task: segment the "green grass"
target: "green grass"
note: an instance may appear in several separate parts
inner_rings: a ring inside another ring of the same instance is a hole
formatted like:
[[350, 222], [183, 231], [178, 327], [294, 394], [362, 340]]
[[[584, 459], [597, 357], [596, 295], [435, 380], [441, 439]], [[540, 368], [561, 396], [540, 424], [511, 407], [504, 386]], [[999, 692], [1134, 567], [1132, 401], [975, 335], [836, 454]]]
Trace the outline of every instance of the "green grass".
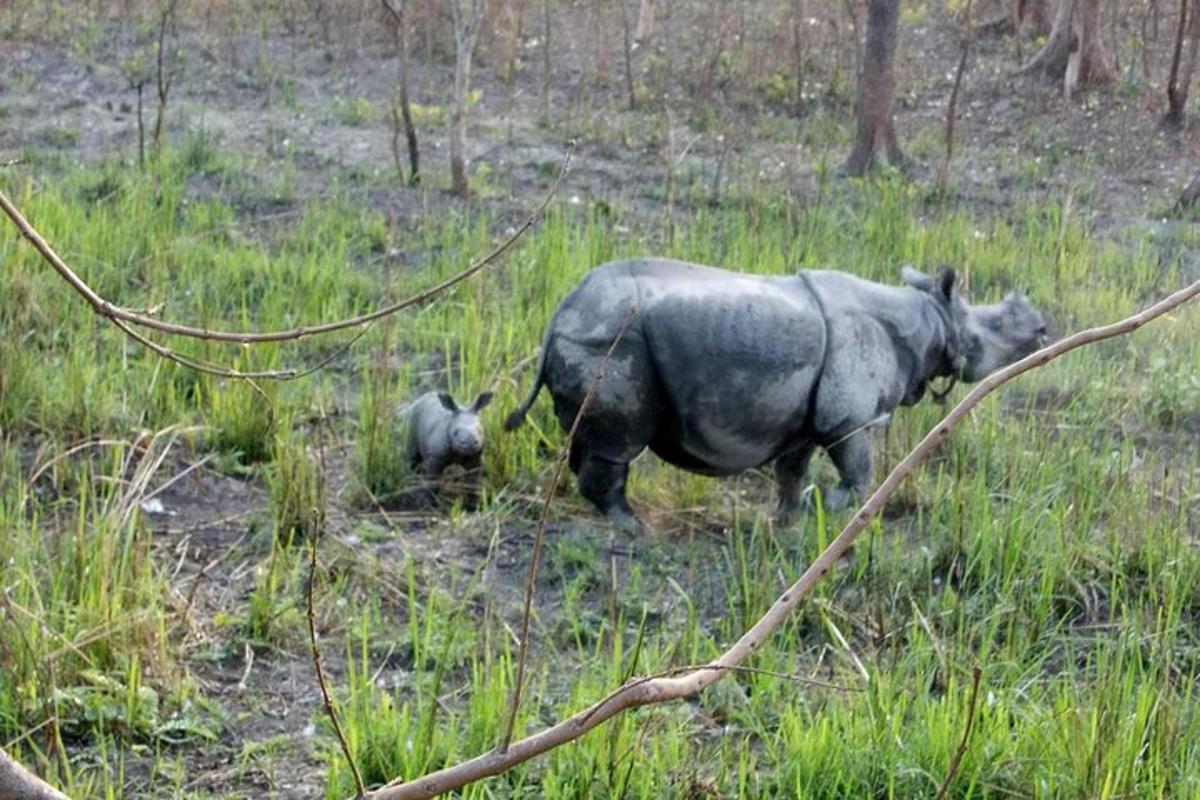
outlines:
[[[287, 540], [311, 532], [312, 510], [340, 503], [319, 459], [344, 449], [347, 478], [386, 498], [406, 483], [400, 405], [426, 388], [443, 387], [462, 398], [493, 388], [498, 397], [486, 419], [489, 509], [453, 516], [437, 535], [468, 538], [494, 558], [494, 539], [531, 529], [535, 497], [548, 480], [561, 433], [544, 397], [519, 434], [502, 435], [500, 421], [527, 391], [541, 334], [554, 307], [591, 265], [649, 251], [766, 274], [827, 265], [893, 283], [900, 263], [957, 265], [978, 302], [1021, 287], [1062, 332], [1121, 317], [1184, 281], [1177, 263], [1159, 263], [1148, 245], [1095, 238], [1076, 202], [1021, 204], [1003, 219], [945, 206], [897, 179], [843, 184], [829, 179], [818, 202], [800, 207], [752, 183], [732, 188], [724, 206], [678, 209], [674, 244], [665, 249], [620, 208], [591, 212], [560, 203], [500, 266], [370, 332], [341, 362], [305, 381], [252, 387], [187, 371], [137, 347], [95, 317], [6, 225], [0, 228], [0, 450], [0, 740], [81, 798], [122, 795], [130, 759], [150, 758], [150, 793], [182, 795], [175, 740], [205, 748], [232, 709], [213, 709], [188, 674], [189, 650], [173, 562], [139, 518], [137, 475], [149, 481], [171, 432], [132, 446], [101, 444], [67, 456], [68, 447], [91, 438], [127, 442], [139, 431], [197, 425], [180, 443], [267, 491], [271, 536], [252, 538], [252, 587], [228, 619], [211, 620], [221, 648], [239, 654], [244, 643], [303, 654], [305, 551]], [[752, 667], [842, 684], [844, 692], [762, 674], [734, 674], [698, 700], [632, 712], [539, 760], [465, 791], [465, 796], [619, 797], [931, 797], [964, 727], [972, 665], [984, 668], [975, 731], [950, 796], [1194, 797], [1200, 793], [1200, 705], [1197, 701], [1200, 558], [1196, 550], [1200, 342], [1193, 308], [1135, 334], [1075, 353], [986, 401], [907, 485], [853, 555], [751, 660]], [[99, 292], [129, 308], [162, 305], [164, 318], [227, 328], [280, 328], [355, 314], [454, 273], [487, 248], [497, 223], [482, 209], [396, 232], [356, 191], [339, 185], [302, 205], [294, 224], [255, 230], [235, 202], [256, 198], [240, 166], [196, 141], [141, 173], [115, 164], [78, 167], [4, 185], [30, 219]], [[723, 482], [687, 476], [646, 459], [634, 466], [633, 498], [662, 529], [630, 558], [609, 562], [607, 533], [571, 490], [557, 504], [538, 596], [551, 599], [535, 622], [537, 641], [519, 735], [580, 709], [631, 675], [708, 660], [743, 631], [835, 533], [844, 515], [776, 531], [768, 520], [767, 483], [756, 475]], [[345, 655], [335, 686], [349, 738], [368, 783], [413, 776], [495, 747], [503, 729], [515, 649], [506, 628], [520, 621], [483, 568], [467, 575], [413, 559], [389, 566], [372, 560], [371, 543], [398, 533], [360, 537], [353, 556], [324, 554], [320, 609], [326, 651]], [[344, 337], [248, 349], [201, 342], [171, 342], [184, 354], [249, 370], [311, 364], [334, 351]], [[938, 407], [901, 410], [880, 449], [889, 467], [939, 418]], [[352, 794], [350, 776], [320, 719], [328, 798]], [[242, 763], [269, 761], [276, 746], [244, 746]], [[328, 441], [311, 420], [333, 419]]]

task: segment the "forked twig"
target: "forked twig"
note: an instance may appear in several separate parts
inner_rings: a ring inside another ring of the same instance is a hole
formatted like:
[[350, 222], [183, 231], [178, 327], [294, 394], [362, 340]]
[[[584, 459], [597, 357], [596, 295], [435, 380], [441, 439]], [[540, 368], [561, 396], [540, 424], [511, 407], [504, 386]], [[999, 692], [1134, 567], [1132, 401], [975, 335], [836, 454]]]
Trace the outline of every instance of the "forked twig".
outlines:
[[941, 800], [946, 797], [949, 786], [956, 774], [966, 750], [973, 729], [976, 713], [976, 708], [981, 679], [982, 669], [977, 665], [973, 668], [972, 687], [962, 739], [951, 760], [944, 778], [934, 799]]
[[605, 375], [608, 364], [614, 352], [638, 313], [636, 306], [630, 308], [625, 320], [600, 364], [568, 432], [557, 461], [553, 477], [545, 492], [536, 530], [525, 590], [521, 632], [519, 641], [517, 669], [505, 731], [497, 751], [504, 754], [511, 742], [522, 696], [524, 676], [528, 654], [528, 642], [533, 599], [542, 543], [551, 505], [565, 468], [573, 441], [581, 421]]
[[580, 737], [611, 718], [629, 709], [688, 697], [706, 688], [751, 656], [802, 602], [818, 582], [832, 569], [910, 473], [930, 455], [971, 410], [999, 386], [1066, 353], [1093, 342], [1124, 335], [1200, 296], [1200, 280], [1130, 317], [1108, 325], [1085, 330], [1047, 346], [983, 379], [951, 410], [891, 472], [839, 534], [794, 583], [780, 595], [771, 607], [740, 639], [705, 667], [678, 677], [634, 681], [619, 688], [586, 709], [546, 729], [511, 744], [505, 751], [494, 750], [401, 785], [390, 784], [367, 795], [370, 800], [407, 800], [432, 797], [506, 771], [523, 762]]
[[513, 233], [486, 255], [460, 272], [415, 294], [367, 313], [338, 321], [277, 331], [245, 332], [208, 329], [168, 322], [118, 306], [98, 294], [69, 267], [20, 212], [4, 193], [0, 190], [0, 207], [52, 268], [103, 317], [165, 333], [197, 339], [249, 344], [294, 340], [364, 325], [430, 299], [483, 270], [514, 246], [521, 237], [537, 223], [567, 175], [574, 150], [574, 141], [570, 141], [554, 183], [539, 204]]

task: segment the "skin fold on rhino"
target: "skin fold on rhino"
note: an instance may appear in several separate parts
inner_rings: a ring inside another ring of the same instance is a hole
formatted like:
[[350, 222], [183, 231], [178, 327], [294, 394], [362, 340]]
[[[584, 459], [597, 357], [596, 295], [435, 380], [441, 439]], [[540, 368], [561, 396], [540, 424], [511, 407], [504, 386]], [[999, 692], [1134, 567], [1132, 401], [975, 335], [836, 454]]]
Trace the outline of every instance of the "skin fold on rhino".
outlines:
[[757, 276], [664, 259], [639, 259], [606, 264], [593, 269], [558, 307], [545, 334], [537, 379], [526, 401], [507, 418], [506, 431], [518, 427], [543, 386], [549, 389], [561, 427], [569, 430], [607, 352], [627, 323], [572, 442], [569, 463], [584, 496], [615, 523], [637, 523], [624, 492], [630, 461], [647, 447], [674, 466], [706, 475], [730, 475], [774, 462], [779, 494], [778, 516], [785, 522], [803, 507], [806, 470], [816, 446], [826, 449], [839, 473], [841, 483], [828, 494], [827, 507], [840, 508], [869, 489], [873, 478], [869, 425], [882, 415], [920, 400], [932, 379], [942, 376], [971, 382], [1036, 350], [1047, 339], [1044, 318], [1016, 292], [993, 306], [969, 306], [955, 290], [955, 272], [944, 267], [935, 278], [904, 266], [905, 287], [883, 285], [837, 271], [805, 271], [790, 277]]

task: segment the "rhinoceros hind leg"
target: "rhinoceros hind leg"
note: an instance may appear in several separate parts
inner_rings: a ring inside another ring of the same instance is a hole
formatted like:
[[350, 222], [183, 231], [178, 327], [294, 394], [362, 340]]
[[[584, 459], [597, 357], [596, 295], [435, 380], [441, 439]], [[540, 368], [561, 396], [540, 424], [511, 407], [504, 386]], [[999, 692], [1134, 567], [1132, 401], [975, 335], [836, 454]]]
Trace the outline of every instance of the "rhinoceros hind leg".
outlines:
[[873, 476], [871, 441], [870, 433], [864, 430], [831, 447], [828, 452], [838, 471], [841, 478], [840, 484], [830, 492], [826, 505], [831, 510], [839, 510], [845, 508], [853, 499], [866, 497], [871, 487]]
[[805, 480], [814, 445], [808, 444], [796, 450], [779, 457], [775, 462], [775, 469], [779, 500], [775, 517], [777, 525], [786, 526], [806, 507], [807, 502], [804, 496]]
[[640, 526], [640, 522], [626, 498], [625, 489], [629, 466], [627, 462], [614, 462], [589, 453], [582, 455], [580, 460], [579, 481], [581, 493], [599, 509], [612, 522], [621, 526]]

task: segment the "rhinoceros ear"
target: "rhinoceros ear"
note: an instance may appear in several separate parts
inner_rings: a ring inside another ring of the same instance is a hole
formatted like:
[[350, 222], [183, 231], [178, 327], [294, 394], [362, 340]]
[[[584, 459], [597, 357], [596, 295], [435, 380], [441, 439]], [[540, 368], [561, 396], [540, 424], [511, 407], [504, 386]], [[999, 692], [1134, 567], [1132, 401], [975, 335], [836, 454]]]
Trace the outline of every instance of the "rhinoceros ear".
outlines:
[[941, 267], [938, 272], [937, 279], [938, 288], [946, 300], [950, 300], [952, 295], [957, 276], [955, 270], [950, 267]]
[[472, 406], [472, 411], [479, 412], [484, 408], [492, 401], [494, 394], [490, 390], [482, 393], [477, 397]]
[[914, 288], [923, 291], [933, 291], [934, 287], [934, 283], [931, 277], [908, 264], [901, 266], [901, 276], [905, 282]]
[[438, 398], [442, 406], [447, 410], [453, 412], [459, 411], [459, 408], [456, 402], [451, 395], [445, 392], [438, 392]]

